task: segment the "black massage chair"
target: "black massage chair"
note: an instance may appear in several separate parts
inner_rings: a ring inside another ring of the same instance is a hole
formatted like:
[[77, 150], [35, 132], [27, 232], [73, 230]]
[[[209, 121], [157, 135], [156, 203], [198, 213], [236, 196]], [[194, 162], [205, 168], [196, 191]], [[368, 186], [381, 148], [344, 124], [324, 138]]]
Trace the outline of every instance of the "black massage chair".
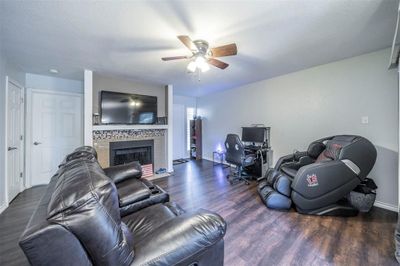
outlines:
[[267, 172], [265, 178], [259, 184], [258, 191], [261, 198], [268, 208], [286, 210], [290, 209], [293, 203], [299, 213], [318, 215], [329, 215], [350, 216], [357, 215], [358, 211], [356, 204], [351, 203], [349, 195], [354, 189], [367, 180], [367, 176], [375, 164], [377, 153], [373, 144], [363, 137], [350, 135], [340, 135], [317, 140], [310, 144], [307, 151], [294, 153], [280, 158], [275, 167]]

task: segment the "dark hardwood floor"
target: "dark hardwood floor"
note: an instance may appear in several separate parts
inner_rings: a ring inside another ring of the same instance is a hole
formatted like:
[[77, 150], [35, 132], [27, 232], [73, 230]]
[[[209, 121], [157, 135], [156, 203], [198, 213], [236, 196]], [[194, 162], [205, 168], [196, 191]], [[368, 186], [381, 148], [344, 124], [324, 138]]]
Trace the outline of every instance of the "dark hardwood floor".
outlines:
[[46, 189], [46, 186], [39, 186], [29, 189], [28, 189], [21, 193], [11, 202], [9, 207], [0, 215], [0, 265], [28, 265], [28, 262], [23, 252], [18, 245], [18, 241], [28, 222], [38, 202]]
[[[242, 184], [231, 186], [225, 177], [228, 169], [220, 166], [213, 166], [211, 161], [193, 161], [175, 166], [175, 175], [153, 181], [164, 188], [170, 193], [172, 201], [176, 201], [186, 210], [202, 208], [217, 212], [227, 221], [228, 227], [225, 239], [225, 265], [397, 265], [394, 256], [394, 244], [393, 235], [397, 218], [396, 213], [377, 208], [368, 213], [349, 218], [335, 217], [320, 217], [301, 215], [294, 211], [282, 212], [267, 209], [262, 203], [256, 191], [256, 182], [252, 182], [249, 186]], [[41, 187], [36, 187], [27, 190], [20, 194], [0, 216], [0, 265], [26, 265], [27, 262], [17, 243], [21, 234], [45, 188]]]

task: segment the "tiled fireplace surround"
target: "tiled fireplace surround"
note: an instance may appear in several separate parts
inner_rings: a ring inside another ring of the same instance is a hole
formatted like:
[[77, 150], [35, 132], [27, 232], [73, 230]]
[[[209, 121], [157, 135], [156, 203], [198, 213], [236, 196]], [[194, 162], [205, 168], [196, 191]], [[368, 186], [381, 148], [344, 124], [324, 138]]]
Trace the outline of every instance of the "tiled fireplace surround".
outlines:
[[108, 167], [110, 164], [110, 143], [113, 142], [129, 141], [142, 140], [154, 140], [154, 170], [156, 171], [160, 168], [167, 168], [167, 138], [166, 129], [126, 129], [124, 130], [97, 130], [93, 131], [93, 145], [96, 150], [98, 154], [98, 161], [102, 167]]

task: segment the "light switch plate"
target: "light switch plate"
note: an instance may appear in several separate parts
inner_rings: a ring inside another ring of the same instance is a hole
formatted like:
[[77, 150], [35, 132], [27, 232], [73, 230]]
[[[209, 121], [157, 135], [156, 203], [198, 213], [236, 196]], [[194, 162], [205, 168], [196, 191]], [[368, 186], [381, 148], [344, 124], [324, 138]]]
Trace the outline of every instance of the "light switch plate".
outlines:
[[364, 124], [368, 124], [369, 122], [369, 117], [368, 116], [365, 116], [361, 117], [361, 123]]

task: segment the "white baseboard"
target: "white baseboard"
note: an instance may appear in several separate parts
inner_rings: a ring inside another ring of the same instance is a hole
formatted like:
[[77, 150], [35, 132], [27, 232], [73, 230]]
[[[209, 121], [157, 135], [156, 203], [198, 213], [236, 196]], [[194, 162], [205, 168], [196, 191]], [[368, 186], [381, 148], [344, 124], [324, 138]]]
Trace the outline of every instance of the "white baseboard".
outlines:
[[[215, 163], [220, 163], [220, 161], [213, 161], [213, 159], [209, 157], [202, 157], [203, 160], [207, 160]], [[228, 165], [228, 166], [230, 165], [226, 162], [223, 162], [224, 165]]]
[[203, 156], [202, 159], [204, 160], [213, 161], [212, 158]]
[[382, 202], [378, 201], [375, 201], [374, 206], [388, 210], [395, 212], [398, 212], [398, 206]]
[[0, 215], [8, 206], [8, 204], [4, 203], [4, 204], [0, 206]]

